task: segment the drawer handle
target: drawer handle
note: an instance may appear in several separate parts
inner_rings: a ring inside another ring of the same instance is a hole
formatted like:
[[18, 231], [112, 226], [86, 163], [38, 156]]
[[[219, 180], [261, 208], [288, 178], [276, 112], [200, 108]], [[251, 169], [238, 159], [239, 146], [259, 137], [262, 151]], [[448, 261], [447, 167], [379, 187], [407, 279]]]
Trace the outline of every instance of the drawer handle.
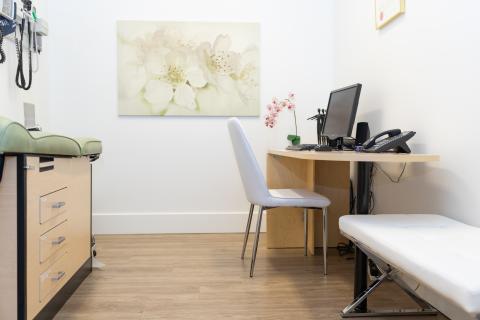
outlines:
[[66, 204], [66, 202], [62, 201], [54, 203], [52, 205], [53, 210], [54, 209], [58, 209], [64, 207]]
[[62, 244], [65, 240], [66, 242], [66, 237], [64, 236], [59, 236], [57, 239], [53, 240], [52, 241], [52, 245], [58, 245]]
[[51, 279], [53, 282], [57, 282], [61, 280], [66, 274], [65, 272], [61, 271], [59, 272], [55, 275], [51, 277]]

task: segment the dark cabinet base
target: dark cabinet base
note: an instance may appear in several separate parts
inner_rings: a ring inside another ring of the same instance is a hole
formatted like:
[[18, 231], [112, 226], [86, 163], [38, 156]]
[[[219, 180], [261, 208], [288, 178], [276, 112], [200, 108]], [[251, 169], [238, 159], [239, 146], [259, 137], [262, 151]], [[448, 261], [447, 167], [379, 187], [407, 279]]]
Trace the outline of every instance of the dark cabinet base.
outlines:
[[92, 271], [92, 258], [89, 258], [82, 266], [73, 276], [63, 287], [51, 300], [40, 312], [35, 318], [35, 320], [50, 320], [54, 318], [54, 317], [72, 295], [75, 291], [80, 285], [88, 276]]

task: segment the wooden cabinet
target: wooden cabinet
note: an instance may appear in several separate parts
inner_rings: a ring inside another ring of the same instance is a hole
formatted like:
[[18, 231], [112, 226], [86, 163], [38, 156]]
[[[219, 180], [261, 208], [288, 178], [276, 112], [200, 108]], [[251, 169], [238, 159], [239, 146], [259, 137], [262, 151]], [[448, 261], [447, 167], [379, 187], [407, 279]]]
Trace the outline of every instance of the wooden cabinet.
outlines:
[[[2, 246], [0, 257], [0, 269], [4, 268], [9, 272], [0, 272], [0, 284], [4, 291], [10, 292], [9, 296], [0, 296], [0, 300], [7, 299], [0, 303], [0, 319], [51, 319], [80, 283], [91, 272], [91, 165], [88, 157], [45, 157], [18, 155], [4, 157], [3, 177], [0, 186], [0, 200], [6, 200], [5, 208], [0, 203], [0, 242]], [[12, 245], [17, 249], [11, 250]]]
[[68, 188], [66, 187], [64, 188], [45, 195], [41, 196], [39, 200], [40, 202], [39, 219], [39, 223], [42, 225], [52, 219], [58, 216], [67, 212], [67, 207], [68, 203], [66, 202], [68, 194]]
[[69, 225], [67, 219], [57, 226], [41, 235], [39, 239], [39, 243], [38, 247], [39, 251], [39, 263], [42, 264], [47, 263], [54, 255], [60, 251], [66, 251], [66, 247], [69, 239], [70, 239], [70, 233], [68, 229]]

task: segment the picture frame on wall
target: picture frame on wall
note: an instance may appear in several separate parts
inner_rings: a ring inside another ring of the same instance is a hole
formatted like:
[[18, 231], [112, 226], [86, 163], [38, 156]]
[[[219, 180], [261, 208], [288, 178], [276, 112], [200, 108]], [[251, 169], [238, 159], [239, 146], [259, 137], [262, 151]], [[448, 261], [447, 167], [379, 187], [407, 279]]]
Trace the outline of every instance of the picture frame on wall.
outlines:
[[260, 116], [260, 23], [244, 22], [153, 21], [117, 21], [117, 46], [118, 114], [123, 116]]
[[375, 19], [376, 29], [380, 29], [387, 25], [405, 12], [405, 0], [375, 0]]

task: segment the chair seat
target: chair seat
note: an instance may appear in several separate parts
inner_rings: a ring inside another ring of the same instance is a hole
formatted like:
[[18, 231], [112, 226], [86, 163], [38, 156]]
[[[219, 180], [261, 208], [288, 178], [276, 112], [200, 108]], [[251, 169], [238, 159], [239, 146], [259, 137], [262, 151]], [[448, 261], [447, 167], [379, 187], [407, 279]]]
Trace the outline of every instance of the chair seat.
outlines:
[[322, 208], [330, 206], [330, 200], [324, 196], [315, 192], [304, 189], [269, 189], [270, 197], [263, 203], [257, 204], [267, 207], [289, 207], [312, 208]]

